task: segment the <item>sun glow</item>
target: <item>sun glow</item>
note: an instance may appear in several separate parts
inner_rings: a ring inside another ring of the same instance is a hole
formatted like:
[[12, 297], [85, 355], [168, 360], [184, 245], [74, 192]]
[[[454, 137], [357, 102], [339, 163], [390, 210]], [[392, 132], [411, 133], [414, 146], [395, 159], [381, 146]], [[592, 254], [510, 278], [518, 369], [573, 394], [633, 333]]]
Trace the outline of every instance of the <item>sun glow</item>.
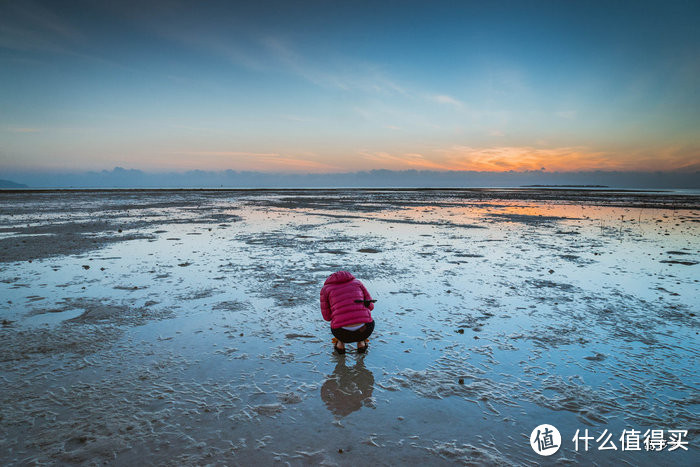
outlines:
[[384, 152], [369, 153], [363, 151], [362, 156], [373, 168], [437, 170], [502, 172], [513, 171], [519, 172], [545, 170], [555, 172], [593, 171], [639, 171], [698, 170], [700, 163], [695, 148], [681, 147], [673, 147], [656, 150], [623, 152], [597, 151], [584, 147], [539, 148], [531, 147], [500, 147], [476, 148], [465, 146], [454, 146], [447, 149], [437, 149], [425, 155], [418, 153], [408, 153], [397, 155]]

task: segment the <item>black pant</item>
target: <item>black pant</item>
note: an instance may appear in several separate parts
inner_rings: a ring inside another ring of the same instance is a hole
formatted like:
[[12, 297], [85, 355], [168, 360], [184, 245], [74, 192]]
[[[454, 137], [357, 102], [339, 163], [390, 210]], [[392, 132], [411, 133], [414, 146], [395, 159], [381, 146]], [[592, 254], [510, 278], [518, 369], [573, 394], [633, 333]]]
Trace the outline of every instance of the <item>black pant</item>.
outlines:
[[375, 325], [374, 321], [365, 324], [360, 328], [356, 330], [352, 331], [346, 329], [340, 328], [335, 329], [331, 328], [332, 334], [339, 340], [344, 343], [350, 343], [363, 341], [369, 337], [372, 333]]

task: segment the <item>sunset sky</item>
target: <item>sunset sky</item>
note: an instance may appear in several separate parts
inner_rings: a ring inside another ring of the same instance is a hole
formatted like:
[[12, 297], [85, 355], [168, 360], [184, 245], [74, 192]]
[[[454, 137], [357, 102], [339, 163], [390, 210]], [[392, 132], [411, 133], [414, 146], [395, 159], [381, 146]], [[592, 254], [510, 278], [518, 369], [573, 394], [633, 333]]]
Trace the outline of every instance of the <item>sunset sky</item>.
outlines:
[[700, 1], [413, 2], [251, 2], [234, 5], [224, 2], [62, 2], [3, 1], [0, 5], [0, 169], [7, 171], [104, 170], [117, 166], [145, 170], [251, 170], [275, 172], [345, 172], [374, 169], [477, 170], [481, 171], [538, 170], [697, 171], [700, 161]]

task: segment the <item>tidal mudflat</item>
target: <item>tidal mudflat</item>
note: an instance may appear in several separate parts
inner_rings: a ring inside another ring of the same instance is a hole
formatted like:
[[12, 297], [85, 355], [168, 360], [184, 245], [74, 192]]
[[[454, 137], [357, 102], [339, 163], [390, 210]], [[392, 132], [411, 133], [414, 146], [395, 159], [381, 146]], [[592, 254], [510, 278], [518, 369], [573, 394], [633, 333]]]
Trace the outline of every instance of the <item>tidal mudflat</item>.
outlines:
[[[0, 465], [59, 463], [132, 465], [136, 463], [238, 465], [262, 464], [391, 465], [408, 463], [485, 465], [555, 463], [661, 465], [697, 465], [699, 430], [700, 197], [682, 194], [551, 190], [291, 190], [283, 191], [85, 191], [0, 192]], [[373, 314], [377, 325], [367, 354], [333, 355], [328, 325], [321, 319], [317, 297], [326, 276], [343, 268], [360, 278], [378, 301]], [[687, 430], [688, 451], [622, 451], [620, 437], [623, 430]], [[533, 452], [529, 440], [532, 429], [544, 422], [556, 426], [562, 434], [562, 448], [548, 459]], [[617, 450], [575, 449], [572, 439], [577, 429], [597, 437], [607, 429]]]

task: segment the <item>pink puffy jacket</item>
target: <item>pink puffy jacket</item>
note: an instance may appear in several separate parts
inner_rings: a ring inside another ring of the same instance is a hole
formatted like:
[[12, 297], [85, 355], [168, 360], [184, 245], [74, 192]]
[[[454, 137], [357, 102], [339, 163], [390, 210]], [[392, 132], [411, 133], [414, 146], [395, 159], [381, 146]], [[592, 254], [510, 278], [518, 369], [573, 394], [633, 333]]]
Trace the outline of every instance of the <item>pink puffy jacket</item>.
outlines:
[[325, 282], [320, 294], [321, 309], [324, 320], [331, 321], [331, 328], [335, 329], [353, 324], [366, 323], [373, 321], [370, 311], [375, 307], [371, 302], [368, 309], [363, 303], [355, 303], [355, 300], [372, 300], [371, 296], [363, 284], [350, 273], [346, 271], [339, 271], [329, 276]]

